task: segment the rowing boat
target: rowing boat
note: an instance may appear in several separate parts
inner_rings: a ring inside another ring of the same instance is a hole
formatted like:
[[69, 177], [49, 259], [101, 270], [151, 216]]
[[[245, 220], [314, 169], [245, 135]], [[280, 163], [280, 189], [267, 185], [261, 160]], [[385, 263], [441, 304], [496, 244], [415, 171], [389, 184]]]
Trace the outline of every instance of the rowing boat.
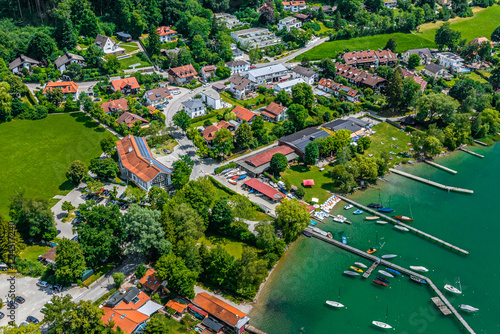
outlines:
[[353, 205], [349, 204], [344, 207], [345, 210], [349, 210], [349, 209], [353, 208]]
[[398, 271], [390, 268], [386, 268], [387, 271], [396, 275], [400, 275], [402, 274]]
[[384, 225], [388, 223], [389, 222], [378, 220], [377, 219], [376, 223], [382, 225]]
[[334, 301], [326, 301], [326, 304], [337, 308], [341, 308], [345, 306], [344, 305], [338, 302]]
[[354, 215], [358, 215], [363, 214], [363, 210], [357, 209], [359, 210], [354, 211], [353, 213]]
[[367, 254], [371, 254], [376, 252], [378, 250], [375, 248], [371, 248], [365, 252], [369, 253]]
[[380, 328], [387, 329], [393, 329], [391, 328], [393, 327], [388, 324], [378, 321], [373, 321], [372, 324]]
[[356, 272], [350, 271], [344, 271], [344, 274], [351, 276], [359, 276], [360, 274]]
[[394, 278], [394, 276], [388, 272], [383, 270], [379, 270], [378, 272], [383, 275], [391, 278]]
[[363, 273], [363, 270], [359, 268], [354, 266], [350, 266], [350, 270], [351, 269], [357, 272], [362, 273]]
[[367, 268], [368, 267], [364, 264], [360, 262], [355, 262], [355, 266], [356, 265], [359, 267], [363, 268]]
[[369, 221], [373, 221], [381, 218], [377, 216], [368, 216], [364, 218], [366, 219], [365, 220]]
[[397, 225], [396, 225], [393, 227], [399, 230], [404, 232], [408, 232], [409, 230], [409, 229], [403, 226]]
[[374, 281], [373, 279], [373, 282], [379, 285], [387, 287], [389, 285], [385, 283], [375, 279]]
[[426, 280], [423, 279], [415, 276], [414, 275], [410, 275], [410, 279], [418, 283], [423, 284], [427, 284]]
[[403, 221], [407, 221], [412, 222], [413, 220], [412, 218], [405, 216], [395, 216], [396, 219]]
[[393, 254], [386, 254], [388, 255], [383, 255], [382, 258], [385, 259], [391, 259], [397, 257], [397, 255]]
[[421, 272], [427, 272], [430, 271], [426, 268], [422, 266], [410, 266], [410, 269]]

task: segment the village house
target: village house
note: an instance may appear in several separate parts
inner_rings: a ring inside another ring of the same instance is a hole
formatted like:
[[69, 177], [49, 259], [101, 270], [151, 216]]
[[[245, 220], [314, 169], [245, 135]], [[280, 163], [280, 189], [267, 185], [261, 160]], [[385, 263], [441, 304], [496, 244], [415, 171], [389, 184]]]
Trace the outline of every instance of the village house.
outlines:
[[54, 265], [56, 264], [55, 259], [57, 250], [57, 246], [51, 247], [48, 251], [43, 254], [38, 256], [38, 261], [46, 265], [51, 264], [49, 265]]
[[198, 74], [194, 68], [190, 63], [189, 65], [179, 66], [181, 67], [172, 68], [168, 70], [168, 78], [171, 83], [174, 83], [178, 85], [182, 85], [191, 83], [192, 80], [196, 79]]
[[322, 78], [318, 83], [318, 88], [328, 93], [333, 93], [337, 97], [341, 97], [339, 98], [345, 97], [348, 101], [353, 102], [359, 102], [361, 97], [361, 93], [357, 90], [336, 82], [330, 79]]
[[459, 72], [463, 69], [464, 65], [464, 59], [457, 55], [453, 53], [449, 52], [442, 52], [437, 54], [437, 59], [439, 59], [439, 64], [450, 70], [452, 72]]
[[286, 1], [282, 2], [283, 8], [285, 11], [294, 12], [299, 12], [308, 8], [308, 6], [305, 1], [301, 1], [303, 0], [299, 1]]
[[282, 19], [281, 19], [278, 24], [278, 30], [286, 29], [289, 33], [292, 28], [294, 28], [298, 29], [302, 26], [302, 22], [293, 17], [286, 17]]
[[245, 108], [238, 106], [237, 106], [231, 111], [236, 115], [236, 119], [240, 124], [244, 122], [251, 124], [254, 119], [256, 115], [256, 114]]
[[131, 77], [127, 78], [114, 80], [110, 82], [111, 86], [111, 88], [113, 92], [120, 91], [125, 95], [132, 94], [137, 94], [140, 88], [140, 86], [136, 78], [134, 77]]
[[157, 29], [159, 36], [159, 38], [161, 43], [165, 43], [177, 41], [177, 31], [172, 30], [170, 27], [165, 26], [161, 26], [157, 28]]
[[132, 36], [126, 32], [125, 31], [121, 31], [116, 33], [117, 39], [118, 39], [123, 42], [128, 42], [132, 41]]
[[189, 306], [178, 302], [174, 300], [169, 300], [165, 306], [165, 307], [167, 310], [171, 309], [175, 311], [174, 316], [178, 318], [182, 318], [186, 313], [188, 307]]
[[209, 66], [205, 66], [200, 69], [202, 79], [206, 82], [213, 78], [215, 78], [216, 65], [207, 65]]
[[168, 88], [163, 88], [159, 87], [161, 88], [157, 88], [150, 90], [146, 91], [143, 96], [143, 100], [144, 100], [146, 105], [151, 105], [156, 106], [161, 104], [164, 103], [170, 99], [172, 99], [172, 96]]
[[425, 75], [436, 78], [446, 78], [450, 76], [450, 75], [447, 69], [443, 66], [430, 62], [432, 63], [427, 64], [423, 70], [422, 71]]
[[428, 83], [422, 77], [417, 75], [413, 72], [403, 69], [402, 68], [403, 79], [409, 77], [413, 78], [415, 82], [419, 84], [420, 86], [420, 91], [423, 93]]
[[120, 55], [124, 54], [126, 50], [116, 45], [116, 42], [112, 39], [108, 37], [98, 34], [96, 38], [95, 39], [94, 44], [103, 51], [105, 55], [111, 54], [116, 55]]
[[237, 74], [236, 74], [229, 78], [230, 86], [229, 90], [232, 92], [233, 96], [238, 99], [241, 100], [245, 98], [247, 93], [251, 90], [253, 86], [250, 80]]
[[359, 67], [376, 67], [384, 65], [388, 66], [392, 66], [396, 65], [397, 61], [397, 55], [389, 50], [380, 50], [376, 51], [370, 50], [360, 51], [347, 52], [342, 55], [346, 65], [349, 65]]
[[276, 36], [275, 33], [271, 32], [265, 28], [251, 28], [243, 30], [235, 31], [230, 33], [231, 36], [236, 43], [240, 43], [241, 47], [245, 49], [258, 48], [263, 49], [266, 47], [278, 44], [282, 42], [281, 38]]
[[124, 112], [115, 122], [121, 125], [122, 124], [126, 124], [128, 128], [130, 128], [134, 127], [137, 122], [140, 122], [140, 126], [141, 128], [145, 128], [149, 126], [150, 122], [138, 115], [127, 112]]
[[104, 102], [101, 106], [106, 114], [112, 114], [124, 112], [129, 110], [128, 103], [128, 101], [124, 98], [120, 98], [122, 99], [112, 100], [108, 102]]
[[262, 111], [262, 115], [265, 120], [272, 122], [279, 122], [288, 119], [288, 116], [286, 112], [287, 111], [287, 107], [281, 105], [274, 102], [272, 102]]
[[67, 52], [62, 56], [61, 56], [54, 61], [54, 63], [57, 69], [62, 73], [67, 70], [68, 65], [73, 63], [78, 64], [81, 68], [84, 64], [84, 59], [82, 56]]
[[157, 272], [154, 268], [149, 268], [146, 272], [144, 276], [140, 278], [139, 283], [143, 287], [147, 289], [153, 293], [151, 294], [153, 294], [160, 291], [158, 290], [164, 289], [168, 282], [157, 277]]
[[198, 99], [193, 99], [195, 100], [191, 100], [183, 102], [182, 103], [185, 111], [191, 119], [198, 117], [204, 116], [206, 114], [206, 110], [205, 106], [202, 101]]
[[294, 67], [291, 71], [291, 75], [293, 79], [300, 78], [304, 80], [308, 85], [312, 86], [317, 78], [318, 78], [318, 73], [308, 68], [299, 65], [299, 66]]
[[216, 110], [221, 109], [222, 107], [222, 101], [220, 95], [216, 90], [212, 89], [208, 89], [202, 92], [201, 93], [201, 100], [210, 107]]
[[216, 125], [210, 125], [203, 130], [202, 132], [202, 136], [205, 141], [207, 145], [210, 149], [213, 145], [213, 140], [215, 137], [215, 135], [220, 129], [225, 128], [232, 132], [234, 132], [239, 124], [232, 120], [228, 122], [222, 120]]
[[41, 62], [32, 58], [28, 57], [24, 55], [20, 55], [20, 56], [9, 63], [9, 69], [14, 73], [12, 74], [17, 74], [21, 73], [24, 68], [27, 68], [29, 72], [30, 70], [31, 72], [32, 67], [36, 67], [41, 65]]
[[279, 63], [280, 64], [271, 65], [259, 68], [249, 70], [246, 74], [249, 80], [255, 84], [261, 84], [271, 82], [278, 81], [286, 76], [287, 70], [283, 64]]
[[56, 82], [51, 81], [46, 84], [46, 85], [43, 91], [43, 95], [46, 95], [48, 91], [51, 91], [55, 89], [61, 89], [62, 92], [65, 98], [65, 100], [68, 95], [68, 94], [72, 96], [72, 100], [77, 100], [78, 98], [78, 84], [72, 81]]
[[145, 139], [145, 138], [129, 135], [117, 142], [117, 148], [119, 160], [119, 165], [122, 178], [133, 182], [143, 190], [148, 191], [154, 186], [162, 188], [170, 185], [172, 170], [161, 163], [154, 158]]
[[289, 162], [296, 160], [298, 156], [293, 149], [287, 146], [283, 145], [265, 150], [245, 157], [235, 162], [239, 168], [245, 171], [249, 176], [253, 177], [257, 177], [270, 168], [270, 162], [272, 158], [275, 154], [281, 153], [286, 157]]
[[363, 70], [354, 67], [339, 63], [336, 63], [336, 74], [348, 80], [348, 82], [362, 88], [371, 88], [375, 92], [379, 92], [386, 85], [386, 80], [374, 74], [369, 73]]
[[250, 64], [248, 61], [240, 60], [236, 60], [238, 61], [231, 61], [226, 63], [225, 65], [231, 70], [231, 74], [240, 73], [245, 72], [249, 70]]
[[301, 78], [297, 78], [295, 79], [287, 80], [283, 82], [281, 82], [274, 84], [274, 90], [276, 94], [280, 92], [280, 91], [284, 91], [288, 93], [289, 94], [291, 94], [292, 90], [292, 88], [296, 85], [301, 83], [305, 83], [305, 81]]
[[431, 51], [427, 48], [423, 48], [421, 49], [412, 49], [402, 53], [403, 63], [404, 61], [407, 65], [408, 64], [410, 56], [413, 54], [417, 54], [420, 58], [420, 65], [423, 65], [429, 63], [433, 58]]
[[226, 25], [227, 29], [231, 30], [235, 28], [240, 27], [245, 25], [246, 24], [238, 20], [236, 16], [226, 13], [215, 13], [215, 19], [219, 21], [224, 23]]

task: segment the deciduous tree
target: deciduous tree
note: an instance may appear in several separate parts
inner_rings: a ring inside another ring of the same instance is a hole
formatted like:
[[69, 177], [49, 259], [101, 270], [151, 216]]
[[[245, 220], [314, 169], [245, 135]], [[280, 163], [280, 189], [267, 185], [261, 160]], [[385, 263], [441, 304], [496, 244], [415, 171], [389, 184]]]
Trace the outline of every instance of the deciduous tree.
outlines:
[[286, 170], [288, 163], [288, 161], [285, 155], [281, 153], [277, 153], [272, 156], [272, 157], [270, 161], [270, 168], [274, 175], [278, 176], [282, 172]]
[[181, 160], [178, 160], [173, 164], [174, 172], [172, 176], [172, 184], [175, 189], [181, 189], [184, 185], [188, 183], [191, 173], [191, 169], [185, 162]]
[[314, 141], [310, 141], [305, 148], [304, 157], [304, 163], [307, 165], [315, 165], [316, 162], [319, 157], [319, 153], [318, 144]]
[[81, 278], [83, 271], [87, 268], [83, 252], [79, 243], [63, 238], [58, 244], [55, 258], [56, 266], [55, 274], [57, 281], [66, 286], [77, 281], [76, 280]]
[[296, 239], [299, 232], [306, 228], [309, 223], [309, 214], [305, 206], [295, 199], [291, 200], [285, 199], [281, 204], [276, 207], [276, 213], [277, 217], [275, 221], [275, 225], [282, 230], [285, 240], [288, 243]]
[[246, 149], [250, 147], [250, 144], [253, 138], [253, 133], [249, 124], [247, 123], [242, 123], [238, 128], [235, 133], [235, 140], [237, 148]]
[[75, 160], [68, 168], [67, 173], [66, 171], [66, 176], [70, 182], [71, 182], [75, 185], [78, 185], [84, 177], [87, 172], [87, 171], [86, 167], [84, 163], [78, 160]]

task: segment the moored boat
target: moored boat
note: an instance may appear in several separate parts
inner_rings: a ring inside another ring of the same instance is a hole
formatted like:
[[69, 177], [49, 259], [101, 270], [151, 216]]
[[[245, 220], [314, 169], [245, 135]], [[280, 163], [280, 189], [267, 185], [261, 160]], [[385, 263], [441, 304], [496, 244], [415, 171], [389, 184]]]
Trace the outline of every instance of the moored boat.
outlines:
[[413, 275], [410, 275], [410, 279], [418, 283], [423, 284], [427, 284], [426, 280], [423, 279]]
[[459, 308], [464, 311], [471, 313], [477, 312], [480, 309], [470, 306], [471, 305], [462, 304], [458, 306], [460, 307]]
[[313, 226], [317, 225], [317, 222], [312, 220], [310, 220], [310, 225], [314, 225]]
[[391, 328], [393, 327], [388, 324], [378, 321], [373, 321], [372, 324], [380, 328], [387, 329], [393, 329]]
[[386, 268], [387, 271], [396, 275], [400, 275], [402, 274], [398, 271], [390, 268]]
[[231, 179], [227, 181], [230, 182], [228, 183], [235, 185], [237, 184], [237, 181]]
[[349, 210], [354, 207], [353, 205], [349, 204], [344, 207], [345, 210]]
[[412, 218], [405, 216], [395, 216], [396, 219], [403, 221], [407, 221], [412, 222], [413, 220]]
[[376, 278], [378, 280], [388, 284], [390, 283], [390, 281], [384, 277], [383, 277], [379, 275], [377, 275]]
[[456, 294], [463, 294], [461, 293], [463, 292], [451, 285], [448, 284], [444, 286], [444, 290], [445, 289], [450, 292]]
[[383, 255], [382, 258], [385, 259], [391, 259], [397, 257], [397, 255], [395, 254], [385, 254], [387, 255]]
[[389, 222], [378, 220], [377, 219], [376, 223], [382, 225], [384, 225], [388, 223]]
[[376, 279], [374, 280], [373, 281], [373, 282], [379, 285], [387, 287], [389, 285], [385, 283]]
[[364, 264], [360, 262], [355, 262], [355, 266], [356, 265], [359, 267], [363, 268], [367, 268], [368, 267]]
[[304, 231], [305, 232], [302, 232], [304, 236], [308, 237], [312, 237], [312, 234], [308, 232]]
[[363, 214], [363, 210], [357, 209], [359, 210], [354, 211], [353, 213], [354, 215], [358, 215]]
[[379, 270], [378, 272], [383, 275], [391, 278], [394, 278], [394, 276], [390, 273], [386, 271], [382, 270]]
[[365, 220], [369, 221], [373, 221], [381, 218], [377, 216], [368, 216], [364, 218], [366, 219]]
[[326, 304], [337, 308], [341, 308], [345, 306], [344, 305], [338, 302], [334, 301], [326, 301]]
[[408, 232], [409, 230], [409, 229], [403, 226], [397, 225], [395, 225], [394, 228], [404, 232]]
[[344, 271], [343, 273], [350, 276], [359, 276], [360, 274], [356, 272], [352, 271]]
[[394, 209], [387, 207], [381, 207], [377, 209], [379, 210], [377, 211], [388, 213], [395, 211]]
[[374, 208], [376, 208], [377, 209], [382, 207], [382, 205], [377, 203], [371, 203], [367, 205], [367, 207]]
[[363, 270], [359, 268], [354, 266], [350, 266], [350, 270], [351, 269], [357, 272], [362, 273], [363, 273]]
[[371, 248], [365, 252], [369, 253], [367, 254], [371, 254], [376, 252], [378, 250], [375, 248]]
[[410, 269], [421, 272], [427, 272], [430, 271], [426, 268], [422, 266], [410, 266]]
[[342, 238], [342, 242], [343, 244], [347, 244], [347, 239], [344, 235]]

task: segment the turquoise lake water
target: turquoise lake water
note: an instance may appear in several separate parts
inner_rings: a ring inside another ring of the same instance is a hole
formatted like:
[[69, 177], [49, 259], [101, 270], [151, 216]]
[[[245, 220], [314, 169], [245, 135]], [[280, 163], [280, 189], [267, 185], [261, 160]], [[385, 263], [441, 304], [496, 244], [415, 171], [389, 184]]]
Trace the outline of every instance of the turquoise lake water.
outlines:
[[[500, 242], [500, 195], [500, 145], [485, 148], [477, 147], [470, 149], [486, 156], [482, 159], [460, 152], [437, 159], [436, 162], [457, 171], [454, 175], [424, 164], [401, 167], [405, 171], [444, 184], [474, 190], [472, 195], [451, 193], [396, 175], [387, 176], [389, 183], [380, 182], [373, 188], [359, 192], [349, 197], [363, 204], [378, 201], [379, 192], [383, 203], [396, 209], [395, 215], [410, 215], [410, 207], [415, 221], [410, 224], [470, 252], [469, 256], [463, 256], [413, 234], [397, 231], [391, 224], [380, 225], [362, 219], [366, 214], [354, 216], [351, 211], [342, 210], [346, 203], [340, 202], [331, 212], [343, 214], [354, 224], [348, 225], [329, 221], [317, 227], [333, 232], [336, 240], [346, 235], [349, 245], [365, 250], [377, 244], [379, 249], [375, 255], [398, 254], [393, 262], [404, 267], [423, 266], [430, 270], [426, 275], [440, 288], [456, 308], [463, 303], [479, 308], [478, 314], [461, 314], [477, 333], [500, 333], [499, 246]], [[357, 261], [370, 265], [368, 261], [319, 240], [301, 236], [286, 253], [269, 279], [259, 297], [258, 303], [251, 312], [252, 324], [270, 334], [291, 333], [382, 333], [370, 323], [375, 320], [386, 322], [396, 328], [390, 333], [461, 333], [465, 331], [453, 316], [443, 316], [429, 299], [435, 295], [430, 287], [418, 285], [405, 277], [392, 278], [388, 288], [373, 284], [374, 274], [368, 280], [341, 274]], [[456, 285], [459, 276], [463, 293], [459, 296], [449, 294], [442, 287], [446, 284]], [[346, 309], [334, 309], [325, 305], [325, 300], [336, 300], [346, 305]]]

